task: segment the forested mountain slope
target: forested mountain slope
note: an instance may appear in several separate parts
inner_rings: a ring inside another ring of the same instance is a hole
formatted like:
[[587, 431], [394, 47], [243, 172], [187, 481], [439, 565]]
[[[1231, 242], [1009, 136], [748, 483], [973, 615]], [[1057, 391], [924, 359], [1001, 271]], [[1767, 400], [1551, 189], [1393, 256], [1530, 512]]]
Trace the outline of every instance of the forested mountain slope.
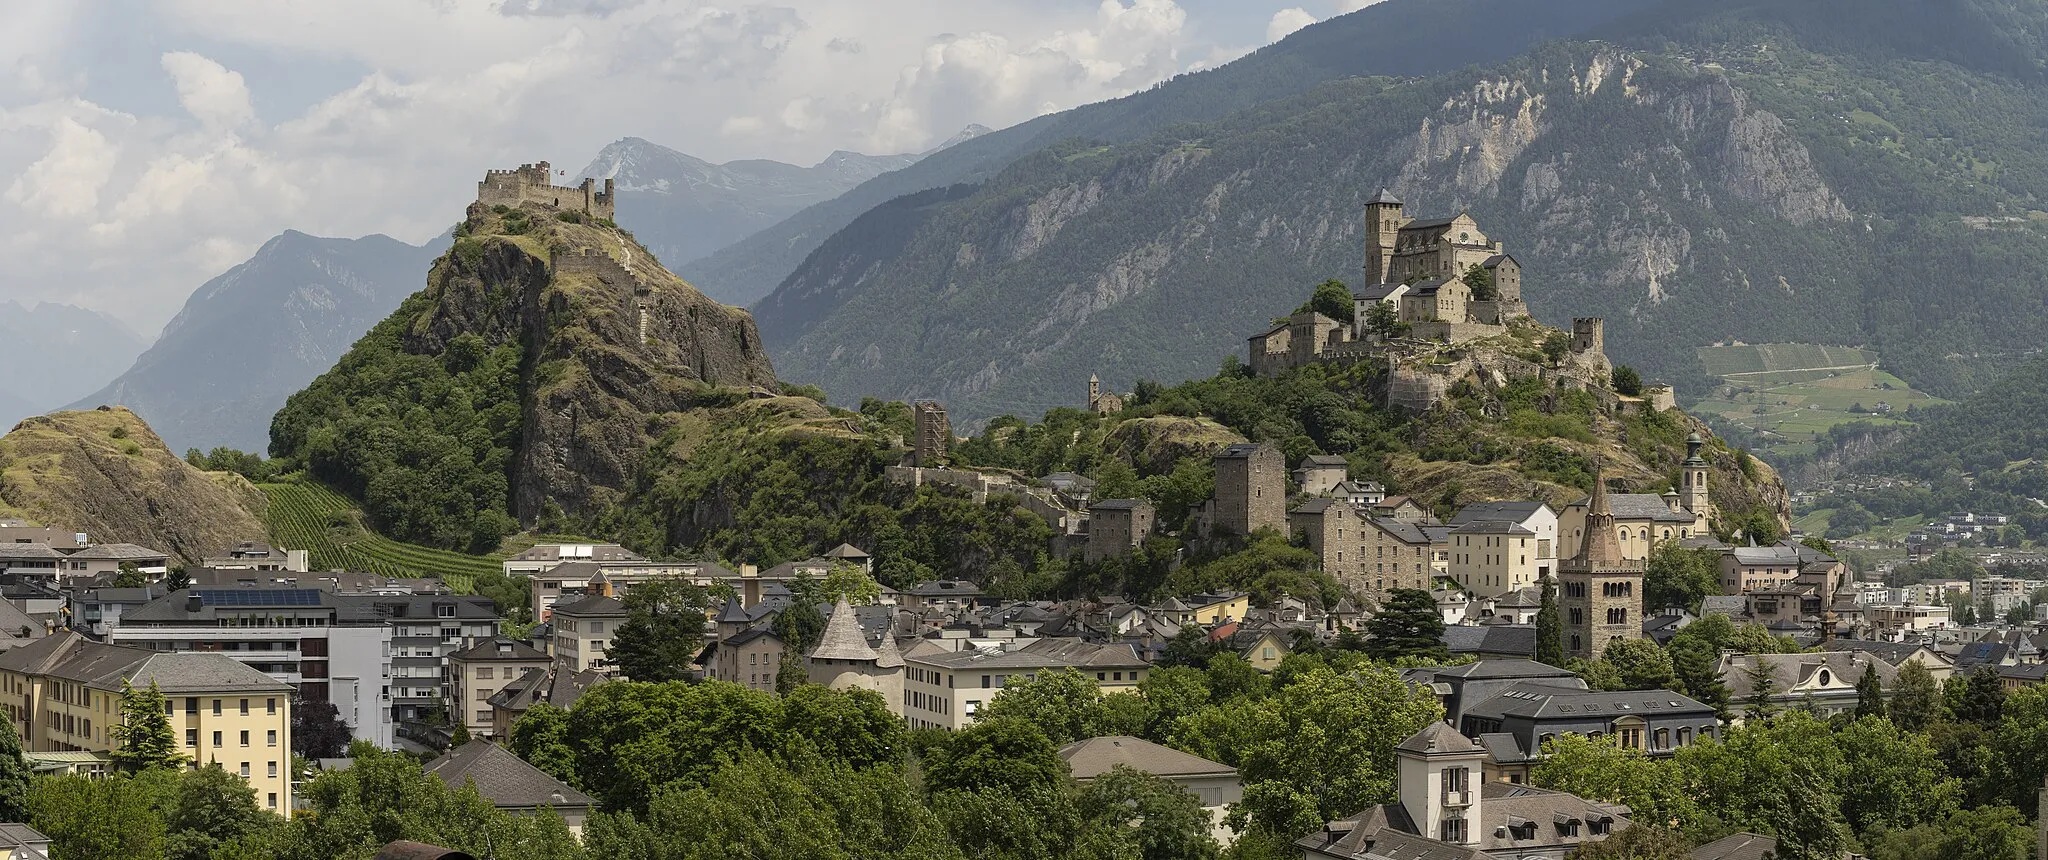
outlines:
[[727, 301], [750, 304], [769, 293], [823, 242], [865, 212], [899, 196], [955, 184], [988, 180], [1020, 156], [1072, 137], [1127, 142], [1179, 123], [1210, 121], [1271, 100], [1298, 94], [1325, 82], [1361, 75], [1421, 76], [1508, 58], [1544, 41], [1570, 37], [1611, 22], [1642, 6], [1640, 0], [1387, 0], [1306, 29], [1218, 69], [1180, 76], [1141, 93], [1045, 116], [944, 149], [907, 168], [885, 174], [706, 257], [682, 264], [677, 270], [711, 294]]
[[1553, 45], [1505, 64], [1418, 80], [1350, 79], [1201, 125], [1182, 125], [1126, 144], [1074, 141], [1024, 157], [987, 183], [895, 201], [856, 220], [755, 309], [785, 377], [824, 386], [836, 396], [939, 397], [965, 419], [1076, 402], [1091, 371], [1113, 386], [1195, 375], [1241, 345], [1290, 296], [1325, 277], [1357, 281], [1363, 201], [1387, 184], [1421, 216], [1469, 211], [1526, 266], [1525, 295], [1539, 319], [1606, 316], [1609, 352], [1687, 390], [1704, 388], [1692, 347], [1730, 339], [1872, 345], [1914, 385], [1951, 396], [1971, 389], [1987, 355], [2029, 349], [2048, 332], [2039, 272], [2048, 266], [2048, 232], [2036, 207], [2048, 193], [2048, 156], [2035, 143], [2048, 118], [2048, 89], [2025, 61], [2043, 21], [2040, 7], [1990, 0], [1857, 4], [1853, 22], [1836, 0], [1666, 5], [1603, 30], [1609, 41]]

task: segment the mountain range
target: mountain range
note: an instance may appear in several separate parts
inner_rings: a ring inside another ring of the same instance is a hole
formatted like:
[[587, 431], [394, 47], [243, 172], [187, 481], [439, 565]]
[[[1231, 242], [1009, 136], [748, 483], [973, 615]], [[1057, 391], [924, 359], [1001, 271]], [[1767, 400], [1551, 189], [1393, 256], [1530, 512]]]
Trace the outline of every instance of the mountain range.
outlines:
[[251, 259], [200, 286], [153, 344], [113, 381], [66, 408], [87, 409], [101, 405], [125, 405], [144, 418], [173, 450], [225, 446], [257, 452], [267, 448], [271, 418], [286, 399], [329, 368], [363, 333], [417, 289], [430, 261], [449, 245], [447, 236], [420, 247], [377, 234], [359, 239], [322, 238], [288, 230], [264, 244]]
[[[1081, 402], [1091, 372], [1113, 387], [1196, 376], [1324, 279], [1358, 280], [1363, 203], [1384, 185], [1409, 202], [1408, 215], [1472, 214], [1523, 263], [1529, 306], [1545, 322], [1605, 316], [1609, 353], [1687, 391], [1705, 390], [1694, 347], [1729, 340], [1868, 345], [1913, 385], [1950, 397], [1969, 392], [1999, 370], [1998, 356], [2032, 349], [2048, 331], [2038, 271], [2048, 268], [2048, 154], [2037, 145], [2048, 111], [2040, 64], [2048, 10], [2010, 0], [1722, 2], [1517, 4], [1579, 15], [1581, 37], [1437, 75], [1344, 78], [1252, 106], [1173, 106], [1179, 92], [1214, 87], [1261, 67], [1311, 68], [1304, 45], [1385, 43], [1399, 16], [1448, 4], [1395, 0], [1311, 27], [1232, 66], [1051, 119], [1071, 131], [1009, 162], [987, 157], [969, 182], [894, 198], [859, 215], [824, 241], [755, 309], [784, 379], [821, 385], [839, 399], [941, 397], [959, 421]], [[796, 242], [791, 225], [944, 166], [937, 156], [886, 176], [716, 255], [771, 259], [756, 242]], [[1486, 58], [1453, 46], [1496, 44], [1440, 23], [1409, 21], [1414, 37], [1392, 42], [1441, 48], [1439, 66]], [[956, 160], [1014, 141], [1023, 125], [943, 153]]]
[[[678, 262], [698, 259], [878, 176], [916, 163], [924, 154], [870, 155], [838, 150], [810, 168], [760, 158], [715, 164], [639, 138], [627, 137], [606, 146], [578, 176], [615, 180], [619, 193], [616, 218], [661, 259]], [[987, 129], [974, 125], [947, 142], [941, 149], [986, 133]], [[741, 305], [758, 296], [713, 292], [713, 297]]]
[[48, 303], [26, 306], [13, 301], [0, 301], [0, 340], [8, 345], [6, 361], [0, 361], [0, 428], [11, 427], [22, 418], [60, 406], [77, 392], [101, 385], [119, 373], [144, 348], [144, 338], [105, 314], [71, 305]]

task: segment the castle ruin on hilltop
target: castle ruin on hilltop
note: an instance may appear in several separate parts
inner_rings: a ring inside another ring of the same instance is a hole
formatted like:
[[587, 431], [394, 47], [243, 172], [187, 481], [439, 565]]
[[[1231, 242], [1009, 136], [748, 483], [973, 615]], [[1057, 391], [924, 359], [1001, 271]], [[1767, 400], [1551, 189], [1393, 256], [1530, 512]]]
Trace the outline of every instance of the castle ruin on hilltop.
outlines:
[[613, 219], [614, 215], [614, 179], [604, 179], [602, 192], [596, 189], [596, 180], [587, 177], [576, 187], [552, 185], [554, 175], [549, 161], [541, 161], [510, 170], [488, 170], [484, 179], [478, 183], [477, 202], [486, 206], [499, 205], [518, 206], [529, 202], [566, 210], [580, 211], [593, 218]]
[[[1515, 326], [1534, 326], [1522, 296], [1522, 266], [1467, 213], [1435, 218], [1407, 218], [1402, 201], [1383, 188], [1365, 207], [1364, 288], [1352, 293], [1353, 320], [1347, 323], [1309, 308], [1275, 321], [1272, 327], [1249, 338], [1248, 365], [1256, 375], [1273, 376], [1309, 364], [1383, 363], [1387, 370], [1385, 405], [1423, 412], [1445, 399], [1455, 382], [1482, 370], [1495, 377], [1547, 377], [1600, 396], [1607, 393], [1613, 368], [1604, 351], [1604, 321], [1598, 317], [1575, 318], [1566, 352], [1551, 364], [1533, 360], [1505, 341]], [[1662, 409], [1676, 405], [1668, 387], [1646, 392], [1649, 408]], [[1610, 407], [1628, 407], [1619, 397]]]

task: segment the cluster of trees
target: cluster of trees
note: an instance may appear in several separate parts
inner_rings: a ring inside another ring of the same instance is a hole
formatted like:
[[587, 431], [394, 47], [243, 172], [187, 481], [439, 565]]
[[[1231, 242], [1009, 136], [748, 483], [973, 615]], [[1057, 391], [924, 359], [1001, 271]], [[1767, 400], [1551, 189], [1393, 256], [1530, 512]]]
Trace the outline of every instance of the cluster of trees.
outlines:
[[273, 420], [270, 450], [282, 472], [300, 468], [362, 502], [365, 513], [381, 533], [403, 541], [480, 553], [495, 550], [502, 538], [517, 529], [510, 512], [510, 470], [521, 424], [520, 395], [522, 348], [516, 337], [495, 345], [470, 332], [453, 338], [439, 356], [410, 353], [403, 342], [413, 322], [429, 311], [433, 299], [426, 291], [410, 297], [397, 312], [370, 330], [334, 368], [291, 397]]

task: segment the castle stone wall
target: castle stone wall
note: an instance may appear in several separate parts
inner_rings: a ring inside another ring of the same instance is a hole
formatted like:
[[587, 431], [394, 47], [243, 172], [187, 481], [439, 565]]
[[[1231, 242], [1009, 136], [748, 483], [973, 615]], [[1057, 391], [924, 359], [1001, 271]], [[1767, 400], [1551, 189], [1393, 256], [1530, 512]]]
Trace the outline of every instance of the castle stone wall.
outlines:
[[500, 205], [517, 206], [523, 203], [535, 203], [561, 209], [581, 211], [593, 217], [609, 219], [614, 217], [615, 180], [606, 179], [600, 192], [594, 179], [585, 178], [579, 186], [554, 186], [551, 166], [546, 160], [510, 170], [490, 170], [478, 185], [477, 201], [486, 205]]

